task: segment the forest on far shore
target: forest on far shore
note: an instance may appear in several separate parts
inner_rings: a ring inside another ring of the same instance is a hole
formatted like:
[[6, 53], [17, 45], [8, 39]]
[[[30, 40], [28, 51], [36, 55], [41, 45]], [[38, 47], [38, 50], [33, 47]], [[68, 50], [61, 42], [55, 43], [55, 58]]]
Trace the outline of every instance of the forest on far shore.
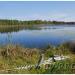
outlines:
[[69, 25], [74, 24], [75, 24], [75, 22], [70, 22], [58, 21], [53, 21], [41, 20], [31, 20], [27, 21], [17, 20], [12, 20], [4, 19], [0, 19], [0, 25], [32, 25], [37, 24], [35, 25], [40, 24], [71, 24]]

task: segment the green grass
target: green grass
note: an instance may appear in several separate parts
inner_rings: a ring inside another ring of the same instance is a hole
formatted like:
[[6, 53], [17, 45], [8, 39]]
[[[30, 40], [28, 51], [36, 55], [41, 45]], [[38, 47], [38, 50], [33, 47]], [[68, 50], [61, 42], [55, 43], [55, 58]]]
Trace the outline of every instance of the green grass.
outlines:
[[8, 69], [13, 69], [14, 67], [26, 65], [35, 64], [38, 62], [39, 56], [39, 50], [35, 49], [32, 49], [24, 48], [17, 46], [9, 45], [3, 48], [0, 48], [0, 68], [1, 70], [5, 69], [3, 70]]
[[48, 47], [47, 46], [47, 50], [46, 48], [44, 52], [45, 58], [45, 59], [49, 59], [48, 58], [53, 56], [56, 55], [65, 55], [70, 56], [70, 59], [66, 59], [61, 61], [52, 62], [54, 63], [48, 66], [50, 67], [46, 69], [44, 65], [40, 66], [42, 67], [38, 69], [35, 69], [35, 67], [33, 67], [30, 69], [24, 70], [26, 69], [18, 70], [13, 68], [16, 68], [22, 66], [33, 64], [34, 64], [38, 63], [39, 57], [40, 59], [40, 54], [41, 54], [39, 49], [33, 48], [35, 49], [25, 48], [21, 47], [17, 45], [16, 46], [12, 45], [6, 45], [8, 46], [0, 47], [0, 73], [8, 73], [12, 74], [12, 73], [16, 74], [14, 73], [19, 74], [64, 74], [62, 73], [66, 74], [70, 74], [73, 73], [71, 74], [75, 73], [74, 69], [72, 68], [72, 64], [74, 64], [75, 62], [75, 54], [65, 46], [51, 47], [52, 46]]

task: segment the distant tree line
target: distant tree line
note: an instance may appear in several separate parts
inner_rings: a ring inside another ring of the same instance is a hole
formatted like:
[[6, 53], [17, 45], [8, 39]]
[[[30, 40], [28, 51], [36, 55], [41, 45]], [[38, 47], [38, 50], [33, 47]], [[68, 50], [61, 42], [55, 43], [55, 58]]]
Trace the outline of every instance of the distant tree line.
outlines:
[[1, 19], [0, 20], [0, 25], [28, 25], [41, 24], [75, 24], [75, 22], [69, 22], [57, 21], [49, 21], [43, 20], [45, 21], [39, 20], [34, 20], [26, 21], [14, 20]]

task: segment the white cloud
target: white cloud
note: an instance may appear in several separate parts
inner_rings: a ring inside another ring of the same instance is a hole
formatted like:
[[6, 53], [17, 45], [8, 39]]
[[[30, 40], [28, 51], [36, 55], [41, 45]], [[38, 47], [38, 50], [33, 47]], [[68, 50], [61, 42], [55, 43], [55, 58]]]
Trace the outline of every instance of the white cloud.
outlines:
[[51, 11], [50, 13], [46, 14], [48, 13], [45, 14], [41, 13], [43, 14], [36, 13], [30, 14], [26, 16], [21, 16], [23, 15], [19, 16], [10, 16], [12, 17], [9, 16], [5, 17], [4, 15], [4, 17], [0, 15], [0, 18], [8, 19], [12, 19], [25, 20], [39, 20], [37, 19], [42, 20], [50, 20], [63, 21], [75, 21], [75, 17], [74, 16], [73, 17], [74, 13], [70, 14], [72, 13], [67, 13], [63, 12], [65, 13], [61, 12], [54, 12], [52, 13]]
[[65, 17], [67, 17], [67, 15], [63, 13], [50, 13], [48, 14], [34, 14], [27, 16], [24, 17], [25, 20], [34, 20], [38, 19], [43, 20], [64, 20]]

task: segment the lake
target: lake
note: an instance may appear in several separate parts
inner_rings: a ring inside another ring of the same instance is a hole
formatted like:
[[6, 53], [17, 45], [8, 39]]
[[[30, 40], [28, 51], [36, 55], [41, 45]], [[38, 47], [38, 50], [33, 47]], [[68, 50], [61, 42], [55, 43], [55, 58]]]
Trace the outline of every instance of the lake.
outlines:
[[34, 48], [43, 48], [47, 46], [49, 45], [47, 44], [50, 44], [56, 46], [61, 44], [65, 42], [75, 40], [75, 26], [73, 25], [52, 25], [54, 26], [50, 25], [43, 25], [39, 26], [35, 26], [31, 29], [23, 29], [19, 30], [16, 32], [17, 31], [9, 32], [5, 32], [1, 33], [0, 31], [0, 45], [4, 45], [12, 43], [13, 44], [17, 44], [25, 47]]

